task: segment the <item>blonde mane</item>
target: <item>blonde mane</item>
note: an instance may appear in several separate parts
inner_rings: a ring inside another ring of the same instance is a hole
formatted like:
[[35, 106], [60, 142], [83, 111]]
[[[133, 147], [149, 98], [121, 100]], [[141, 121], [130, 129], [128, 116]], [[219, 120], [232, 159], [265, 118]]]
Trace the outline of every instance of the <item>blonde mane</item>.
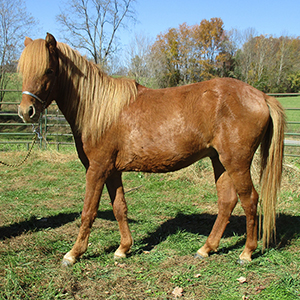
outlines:
[[[83, 139], [89, 139], [94, 143], [102, 136], [111, 124], [117, 120], [123, 108], [136, 99], [137, 90], [136, 81], [124, 78], [112, 78], [107, 75], [96, 65], [90, 62], [76, 51], [64, 43], [57, 43], [59, 62], [59, 68], [58, 81], [61, 88], [62, 102], [61, 106], [64, 108], [64, 113], [68, 116], [76, 114], [75, 119], [75, 123], [78, 130], [82, 135]], [[48, 66], [49, 56], [44, 40], [35, 40], [26, 47], [21, 56], [19, 63], [19, 71], [23, 76], [23, 80], [36, 76], [44, 74]]]
[[43, 75], [48, 67], [49, 63], [49, 53], [45, 46], [45, 41], [41, 39], [38, 39], [31, 42], [23, 51], [19, 60], [18, 66], [18, 70], [20, 74], [21, 74], [23, 78], [23, 82], [30, 80], [37, 76]]

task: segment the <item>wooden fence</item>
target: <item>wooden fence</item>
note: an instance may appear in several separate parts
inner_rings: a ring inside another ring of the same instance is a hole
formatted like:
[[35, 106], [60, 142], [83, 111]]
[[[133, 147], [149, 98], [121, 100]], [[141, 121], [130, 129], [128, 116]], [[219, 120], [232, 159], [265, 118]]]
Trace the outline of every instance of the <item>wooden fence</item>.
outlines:
[[[34, 134], [32, 129], [32, 125], [23, 123], [17, 113], [17, 106], [19, 103], [15, 102], [0, 102], [1, 107], [0, 114], [0, 151], [9, 150], [10, 145], [25, 145], [29, 148]], [[56, 104], [51, 104], [48, 109], [46, 109], [37, 126], [41, 137], [38, 144], [41, 149], [45, 149], [50, 145], [55, 145], [58, 151], [62, 145], [73, 145], [74, 141], [70, 127], [62, 114], [59, 110]], [[296, 120], [288, 120], [288, 126], [285, 135], [285, 156], [291, 156], [300, 157], [300, 99], [296, 107], [291, 107], [285, 108], [288, 114], [291, 111], [296, 113]], [[279, 97], [294, 96], [300, 96], [300, 92], [299, 94], [273, 94], [271, 95]], [[14, 90], [7, 91], [4, 92], [13, 92], [18, 93], [20, 100], [21, 96], [20, 91]]]

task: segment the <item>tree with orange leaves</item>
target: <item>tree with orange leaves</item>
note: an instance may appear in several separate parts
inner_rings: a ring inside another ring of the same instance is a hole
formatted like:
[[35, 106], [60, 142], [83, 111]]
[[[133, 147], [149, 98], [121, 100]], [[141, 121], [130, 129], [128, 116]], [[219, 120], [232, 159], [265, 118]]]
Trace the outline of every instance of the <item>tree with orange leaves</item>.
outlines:
[[205, 19], [201, 21], [200, 25], [193, 26], [193, 34], [196, 46], [198, 57], [199, 65], [201, 65], [201, 72], [200, 76], [202, 80], [207, 80], [212, 78], [218, 76], [218, 67], [222, 66], [229, 58], [228, 52], [226, 50], [226, 43], [228, 40], [223, 27], [223, 21], [219, 18], [213, 18], [209, 21]]
[[199, 25], [189, 26], [185, 23], [181, 24], [178, 29], [170, 28], [166, 33], [158, 35], [152, 49], [156, 56], [163, 60], [163, 64], [164, 68], [160, 69], [161, 87], [170, 86], [175, 86], [209, 79], [223, 74], [226, 67], [226, 62], [230, 61], [231, 57], [228, 51], [226, 50], [228, 39], [223, 28], [223, 21], [219, 18], [213, 18], [209, 21], [204, 19]]

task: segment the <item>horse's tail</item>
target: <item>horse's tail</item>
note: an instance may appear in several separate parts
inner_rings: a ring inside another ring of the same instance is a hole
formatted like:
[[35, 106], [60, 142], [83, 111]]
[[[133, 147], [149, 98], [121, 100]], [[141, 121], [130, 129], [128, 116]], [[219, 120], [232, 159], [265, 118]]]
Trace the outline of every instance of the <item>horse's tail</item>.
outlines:
[[[284, 132], [286, 124], [286, 119], [284, 110], [279, 101], [272, 97], [266, 95], [266, 102], [269, 108], [270, 114], [270, 121], [266, 132], [261, 144], [261, 199], [263, 211], [263, 248], [268, 247], [270, 242], [276, 235], [276, 229], [275, 225], [276, 221], [276, 202], [280, 189], [283, 161], [284, 139]], [[260, 213], [260, 221], [261, 219], [261, 211]]]

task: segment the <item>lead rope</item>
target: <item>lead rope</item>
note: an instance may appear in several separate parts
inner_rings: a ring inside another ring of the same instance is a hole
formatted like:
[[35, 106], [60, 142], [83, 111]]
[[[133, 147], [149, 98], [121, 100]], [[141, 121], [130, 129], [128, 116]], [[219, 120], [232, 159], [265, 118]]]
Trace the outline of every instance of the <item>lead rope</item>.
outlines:
[[38, 129], [33, 126], [35, 125], [32, 125], [33, 132], [35, 133], [35, 134], [32, 141], [30, 148], [28, 151], [27, 155], [25, 157], [21, 162], [14, 164], [7, 163], [0, 160], [0, 164], [10, 167], [15, 168], [13, 167], [18, 167], [22, 165], [23, 165], [30, 155], [34, 145], [38, 137], [40, 139], [42, 138]]

